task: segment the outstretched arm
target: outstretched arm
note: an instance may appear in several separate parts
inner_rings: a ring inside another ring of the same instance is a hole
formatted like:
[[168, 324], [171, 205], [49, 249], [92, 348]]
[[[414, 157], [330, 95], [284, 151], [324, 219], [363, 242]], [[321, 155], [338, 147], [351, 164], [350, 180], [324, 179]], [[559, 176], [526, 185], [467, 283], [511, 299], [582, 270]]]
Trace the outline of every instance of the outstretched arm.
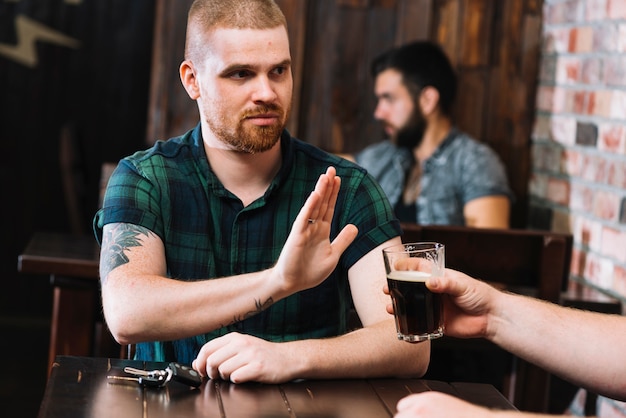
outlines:
[[626, 364], [623, 360], [623, 348], [626, 344], [626, 317], [589, 312], [564, 307], [533, 298], [502, 292], [486, 284], [454, 270], [447, 269], [444, 277], [431, 279], [426, 283], [433, 292], [446, 293], [444, 312], [447, 335], [464, 338], [473, 337], [485, 337], [510, 352], [551, 372], [575, 384], [612, 398], [626, 400]]

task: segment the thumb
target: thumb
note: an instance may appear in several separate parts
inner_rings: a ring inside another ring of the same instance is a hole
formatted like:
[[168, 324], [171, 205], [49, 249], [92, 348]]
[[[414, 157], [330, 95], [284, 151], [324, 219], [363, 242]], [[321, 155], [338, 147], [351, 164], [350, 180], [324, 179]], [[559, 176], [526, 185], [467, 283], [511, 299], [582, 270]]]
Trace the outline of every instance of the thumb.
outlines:
[[336, 238], [332, 241], [331, 246], [333, 247], [333, 251], [337, 251], [342, 254], [347, 248], [355, 239], [358, 233], [358, 228], [352, 224], [347, 224], [341, 231]]
[[427, 279], [425, 283], [428, 289], [435, 293], [439, 293], [443, 291], [442, 285], [439, 277], [432, 277], [432, 276]]

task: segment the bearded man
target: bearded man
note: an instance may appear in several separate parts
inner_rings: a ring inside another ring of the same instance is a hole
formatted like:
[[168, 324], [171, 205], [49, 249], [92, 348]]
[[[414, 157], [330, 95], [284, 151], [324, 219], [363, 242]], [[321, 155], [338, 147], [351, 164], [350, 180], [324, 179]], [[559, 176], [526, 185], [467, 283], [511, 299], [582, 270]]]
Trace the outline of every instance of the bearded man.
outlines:
[[429, 41], [418, 41], [391, 50], [377, 57], [372, 63], [371, 72], [375, 80], [375, 93], [377, 101], [374, 117], [382, 122], [389, 139], [369, 146], [350, 158], [366, 169], [378, 181], [388, 197], [399, 219], [405, 222], [495, 228], [509, 228], [510, 207], [514, 198], [510, 189], [503, 165], [496, 153], [485, 144], [477, 141], [455, 127], [452, 120], [452, 112], [457, 86], [457, 78], [448, 58], [438, 45]]
[[[237, 383], [249, 381], [276, 383], [297, 379], [398, 376], [423, 376], [429, 363], [430, 343], [410, 344], [397, 340], [394, 320], [386, 312], [387, 297], [382, 291], [386, 278], [381, 248], [400, 243], [400, 226], [382, 189], [361, 167], [292, 137], [284, 128], [290, 111], [293, 84], [289, 43], [285, 17], [273, 0], [196, 0], [190, 8], [187, 28], [185, 58], [180, 67], [180, 77], [189, 97], [197, 102], [201, 121], [193, 130], [122, 159], [109, 180], [102, 208], [94, 217], [94, 229], [101, 246], [100, 269], [103, 310], [109, 329], [120, 344], [135, 344], [135, 359], [150, 361], [174, 361], [192, 365], [201, 375]], [[348, 328], [348, 318], [353, 306], [364, 327], [354, 330]]]

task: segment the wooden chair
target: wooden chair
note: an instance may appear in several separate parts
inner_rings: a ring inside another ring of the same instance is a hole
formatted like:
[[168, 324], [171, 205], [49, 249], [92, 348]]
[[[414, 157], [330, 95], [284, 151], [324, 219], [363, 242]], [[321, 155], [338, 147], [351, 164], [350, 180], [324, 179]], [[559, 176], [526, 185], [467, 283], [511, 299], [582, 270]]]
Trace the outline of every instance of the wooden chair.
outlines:
[[[572, 253], [573, 237], [569, 234], [564, 234], [547, 231], [511, 229], [489, 229], [447, 226], [428, 226], [404, 223], [402, 242], [435, 241], [445, 244], [446, 266], [463, 272], [511, 291], [534, 296], [555, 303], [559, 303], [561, 294], [567, 287]], [[527, 411], [546, 412], [548, 407], [550, 376], [545, 370], [516, 358], [488, 341], [481, 339], [466, 340], [445, 337], [432, 342], [431, 364], [426, 377], [446, 380], [463, 379], [476, 381], [477, 375], [459, 375], [454, 372], [466, 370], [469, 361], [479, 359], [488, 367], [497, 360], [501, 365], [489, 371], [495, 379], [501, 379], [501, 385], [496, 385], [518, 408]]]

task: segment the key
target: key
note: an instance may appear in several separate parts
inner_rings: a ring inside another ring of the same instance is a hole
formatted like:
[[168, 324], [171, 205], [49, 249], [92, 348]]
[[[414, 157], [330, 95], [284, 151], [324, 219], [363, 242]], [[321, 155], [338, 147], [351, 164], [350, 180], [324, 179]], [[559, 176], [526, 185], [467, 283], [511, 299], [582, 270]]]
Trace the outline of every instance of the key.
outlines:
[[115, 379], [121, 382], [136, 382], [140, 385], [146, 387], [164, 387], [169, 381], [173, 380], [185, 385], [197, 388], [202, 384], [202, 378], [199, 373], [192, 368], [175, 362], [170, 362], [165, 369], [145, 370], [130, 367], [126, 367], [122, 370], [130, 376], [108, 375], [108, 379]]
[[134, 376], [130, 376], [108, 375], [107, 378], [111, 383], [130, 384], [138, 384], [144, 387], [163, 387], [167, 383], [165, 378], [162, 376], [142, 376], [138, 377]]
[[167, 384], [167, 380], [163, 375], [151, 376], [128, 376], [108, 375], [107, 378], [112, 383], [135, 383], [140, 385], [144, 387], [163, 387]]
[[125, 376], [111, 375], [107, 375], [107, 378], [110, 383], [118, 383], [122, 384], [131, 383], [138, 383], [139, 379], [136, 377]]
[[130, 367], [126, 367], [123, 371], [127, 375], [119, 375], [120, 371], [111, 371], [111, 373], [107, 375], [107, 379], [112, 383], [135, 383], [145, 387], [154, 387], [158, 388], [163, 387], [168, 383], [171, 378], [172, 373], [167, 370], [155, 370], [147, 371]]
[[164, 387], [168, 381], [166, 378], [161, 375], [158, 375], [154, 376], [142, 376], [138, 378], [138, 383], [143, 386], [146, 387]]
[[183, 384], [194, 387], [199, 387], [202, 383], [202, 378], [198, 372], [192, 368], [175, 362], [170, 362], [166, 370], [171, 371], [171, 379]]

